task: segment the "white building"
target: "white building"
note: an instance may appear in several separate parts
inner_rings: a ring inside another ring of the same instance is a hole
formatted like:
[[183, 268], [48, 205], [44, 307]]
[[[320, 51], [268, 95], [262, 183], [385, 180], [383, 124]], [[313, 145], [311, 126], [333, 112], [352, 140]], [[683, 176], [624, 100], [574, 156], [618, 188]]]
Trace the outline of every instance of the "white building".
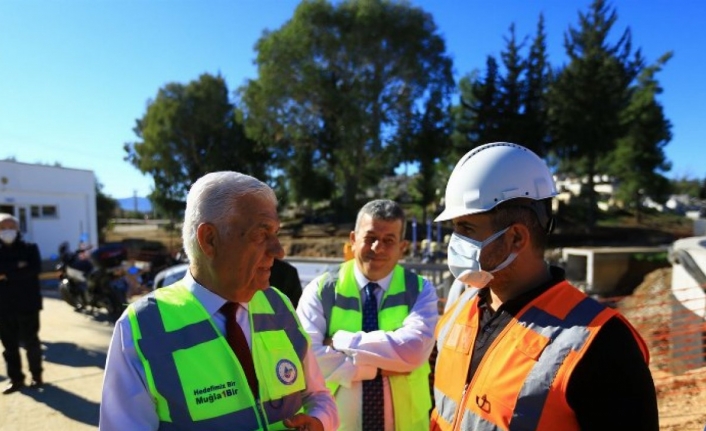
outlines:
[[96, 181], [93, 171], [0, 160], [0, 212], [13, 214], [20, 222], [20, 228], [25, 239], [38, 244], [42, 258], [46, 260], [56, 253], [61, 242], [68, 241], [72, 249], [76, 249], [80, 241], [93, 245], [98, 245], [96, 202]]

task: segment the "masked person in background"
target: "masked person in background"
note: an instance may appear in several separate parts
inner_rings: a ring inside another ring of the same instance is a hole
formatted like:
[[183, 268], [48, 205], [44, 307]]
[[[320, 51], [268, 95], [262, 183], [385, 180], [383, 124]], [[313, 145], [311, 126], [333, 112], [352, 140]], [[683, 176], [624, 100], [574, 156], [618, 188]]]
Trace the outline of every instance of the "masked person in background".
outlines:
[[445, 208], [436, 221], [452, 221], [454, 230], [448, 246], [448, 266], [455, 278], [466, 286], [459, 298], [450, 305], [437, 326], [437, 357], [434, 382], [435, 404], [431, 419], [431, 430], [480, 430], [601, 431], [614, 430], [655, 431], [659, 429], [655, 389], [649, 369], [647, 348], [639, 334], [622, 315], [590, 298], [566, 281], [563, 270], [546, 265], [544, 254], [548, 236], [552, 229], [551, 199], [557, 194], [552, 176], [545, 163], [536, 155], [522, 146], [501, 142], [480, 146], [464, 155], [453, 170], [446, 187]]
[[41, 259], [37, 245], [23, 241], [20, 234], [18, 220], [10, 214], [0, 213], [0, 339], [4, 348], [3, 354], [7, 368], [7, 374], [10, 380], [9, 384], [3, 391], [3, 395], [16, 392], [25, 387], [25, 377], [22, 371], [20, 345], [24, 347], [30, 372], [32, 376], [30, 387], [35, 388], [42, 386], [42, 357], [41, 344], [39, 339], [40, 319], [39, 315], [42, 308], [42, 299], [39, 278], [41, 270]]

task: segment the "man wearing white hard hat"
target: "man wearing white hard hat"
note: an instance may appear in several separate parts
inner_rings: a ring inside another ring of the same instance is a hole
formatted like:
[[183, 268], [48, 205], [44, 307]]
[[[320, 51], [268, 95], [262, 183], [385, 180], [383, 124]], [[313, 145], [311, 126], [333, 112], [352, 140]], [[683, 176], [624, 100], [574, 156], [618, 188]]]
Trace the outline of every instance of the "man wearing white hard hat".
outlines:
[[557, 193], [551, 173], [542, 159], [526, 148], [515, 144], [500, 142], [483, 145], [470, 151], [457, 163], [447, 183], [444, 210], [435, 221], [452, 221], [454, 231], [448, 245], [448, 266], [458, 283], [464, 283], [464, 291], [442, 316], [436, 329], [438, 353], [434, 382], [435, 404], [431, 419], [431, 430], [609, 430], [658, 430], [658, 416], [654, 384], [648, 366], [649, 357], [646, 345], [638, 333], [622, 315], [590, 298], [566, 281], [562, 270], [545, 263], [544, 251], [554, 223], [551, 212], [551, 200]]

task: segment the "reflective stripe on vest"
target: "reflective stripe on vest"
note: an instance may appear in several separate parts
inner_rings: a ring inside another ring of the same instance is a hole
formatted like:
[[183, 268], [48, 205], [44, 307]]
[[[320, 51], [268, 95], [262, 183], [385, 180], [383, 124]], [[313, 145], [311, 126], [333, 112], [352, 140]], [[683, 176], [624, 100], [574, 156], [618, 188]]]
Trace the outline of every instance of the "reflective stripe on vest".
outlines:
[[254, 361], [260, 388], [259, 401], [249, 390], [246, 378], [236, 357], [202, 305], [181, 283], [154, 291], [131, 305], [128, 312], [136, 349], [143, 365], [149, 389], [155, 401], [161, 430], [232, 430], [235, 424], [242, 430], [286, 429], [280, 422], [297, 413], [302, 407], [302, 392], [306, 386], [302, 365], [309, 341], [281, 293], [274, 289], [257, 292], [248, 305], [250, 320]]
[[[362, 313], [361, 294], [354, 273], [355, 260], [351, 260], [342, 264], [339, 269], [322, 278], [319, 285], [319, 294], [327, 324], [327, 336], [331, 338], [339, 329], [353, 332], [362, 331]], [[428, 430], [431, 404], [429, 381], [430, 365], [425, 363], [406, 376], [390, 376], [389, 380], [395, 418], [395, 430]], [[394, 269], [389, 289], [383, 294], [378, 313], [380, 330], [393, 331], [400, 328], [416, 302], [423, 285], [424, 279], [396, 264]], [[327, 386], [334, 395], [339, 385], [327, 380]]]
[[[436, 405], [432, 417], [432, 430], [450, 430], [454, 425], [459, 429], [488, 430], [578, 430], [575, 416], [565, 397], [565, 387], [575, 366], [584, 354], [603, 324], [614, 316], [623, 319], [617, 312], [594, 301], [566, 282], [562, 282], [546, 291], [520, 311], [488, 348], [466, 392], [462, 395], [466, 379], [459, 376], [466, 376], [479, 325], [477, 309], [478, 298], [472, 288], [443, 321], [438, 332], [438, 352], [434, 390]], [[633, 331], [637, 341], [641, 343], [639, 335]], [[647, 352], [643, 350], [647, 361]]]

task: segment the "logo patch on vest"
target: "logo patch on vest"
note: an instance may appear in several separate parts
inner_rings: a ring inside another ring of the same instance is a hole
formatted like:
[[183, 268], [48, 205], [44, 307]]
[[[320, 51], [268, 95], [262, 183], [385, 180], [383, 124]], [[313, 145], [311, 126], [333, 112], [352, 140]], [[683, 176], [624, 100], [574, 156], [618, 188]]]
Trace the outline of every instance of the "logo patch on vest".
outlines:
[[298, 372], [294, 363], [287, 359], [282, 359], [277, 363], [276, 370], [277, 376], [280, 381], [285, 385], [289, 385], [293, 384], [297, 377]]

